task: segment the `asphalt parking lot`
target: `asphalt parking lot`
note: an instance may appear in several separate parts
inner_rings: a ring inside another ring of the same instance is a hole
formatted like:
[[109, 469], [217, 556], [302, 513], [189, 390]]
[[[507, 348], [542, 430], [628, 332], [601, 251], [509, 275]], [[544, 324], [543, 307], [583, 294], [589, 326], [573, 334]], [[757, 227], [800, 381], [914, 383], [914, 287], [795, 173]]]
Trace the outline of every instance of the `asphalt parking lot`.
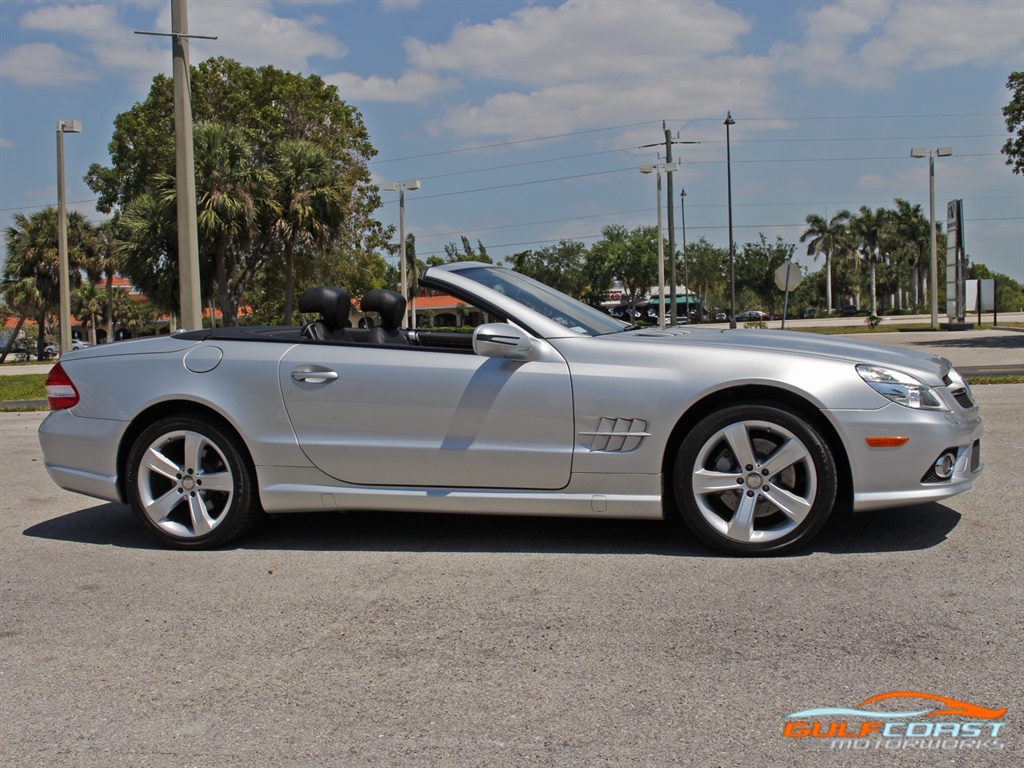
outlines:
[[[135, 526], [125, 508], [60, 491], [45, 475], [35, 433], [42, 413], [0, 413], [0, 766], [575, 766], [1014, 765], [1024, 760], [1021, 581], [1024, 497], [1018, 455], [1024, 432], [1024, 384], [976, 387], [986, 422], [983, 457], [987, 470], [974, 490], [945, 502], [866, 514], [832, 524], [807, 552], [778, 559], [736, 559], [712, 555], [686, 535], [662, 523], [362, 514], [282, 516], [230, 549], [201, 553], [163, 551]], [[927, 692], [1006, 712], [996, 739], [945, 739], [930, 751], [911, 745], [870, 747], [871, 741], [784, 737], [786, 715], [814, 707], [852, 707], [870, 697], [892, 691]]]

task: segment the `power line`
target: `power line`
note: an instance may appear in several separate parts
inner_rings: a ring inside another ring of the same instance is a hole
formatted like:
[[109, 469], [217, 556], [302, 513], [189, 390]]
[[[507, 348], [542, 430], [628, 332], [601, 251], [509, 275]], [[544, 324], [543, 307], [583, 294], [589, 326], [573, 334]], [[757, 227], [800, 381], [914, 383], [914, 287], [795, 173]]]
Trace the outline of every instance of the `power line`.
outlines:
[[[516, 140], [507, 141], [395, 158], [373, 160], [368, 165], [381, 164], [477, 151], [578, 136], [601, 132], [661, 123], [663, 122], [692, 124], [697, 123], [718, 122], [721, 118], [680, 118], [664, 120], [653, 120], [621, 125], [608, 126]], [[926, 119], [989, 117], [1002, 117], [1000, 112], [992, 113], [965, 113], [906, 115], [867, 115], [800, 117], [774, 116], [768, 117], [742, 117], [743, 123], [758, 122], [833, 121], [838, 120], [855, 121], [878, 120]]]
[[436, 152], [390, 159], [372, 161], [369, 165], [387, 163], [446, 155], [471, 152], [517, 145], [583, 135], [600, 132], [634, 127], [651, 124], [656, 124], [660, 121], [654, 120], [628, 124], [590, 129], [547, 136], [516, 140]]

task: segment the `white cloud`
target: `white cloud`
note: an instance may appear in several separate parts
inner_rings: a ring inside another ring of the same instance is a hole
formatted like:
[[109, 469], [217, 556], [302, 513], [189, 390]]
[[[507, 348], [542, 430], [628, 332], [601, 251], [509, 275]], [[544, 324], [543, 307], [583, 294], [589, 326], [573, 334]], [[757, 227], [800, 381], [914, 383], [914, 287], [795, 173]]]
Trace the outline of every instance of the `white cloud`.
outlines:
[[764, 58], [738, 56], [740, 36], [750, 31], [750, 24], [743, 16], [710, 2], [607, 2], [600, 0], [571, 0], [557, 7], [529, 6], [489, 23], [457, 26], [446, 43], [428, 44], [415, 39], [405, 42], [410, 63], [420, 71], [454, 73], [468, 84], [481, 80], [499, 84], [499, 90], [480, 102], [451, 107], [430, 127], [434, 132], [450, 131], [457, 135], [521, 136], [572, 131], [583, 125], [616, 121], [627, 123], [645, 119], [674, 118], [715, 113], [742, 104], [767, 114], [773, 111], [770, 71]]
[[31, 43], [11, 48], [0, 55], [0, 77], [11, 80], [19, 85], [29, 87], [65, 87], [70, 84], [93, 81], [99, 78], [97, 74], [86, 65], [82, 58], [51, 43]]
[[1024, 3], [999, 0], [995, 2], [949, 3], [901, 3], [894, 5], [892, 17], [887, 21], [884, 36], [865, 45], [860, 52], [864, 61], [878, 59], [925, 70], [968, 64], [998, 64], [1003, 62], [1019, 64], [1024, 46]]
[[[81, 41], [75, 46], [89, 55], [96, 70], [88, 79], [97, 79], [98, 70], [104, 69], [117, 71], [136, 81], [135, 86], [147, 86], [154, 72], [170, 69], [170, 56], [165, 45], [155, 42], [156, 38], [136, 36], [133, 29], [123, 23], [118, 16], [119, 10], [115, 5], [91, 3], [69, 5], [43, 6], [25, 14], [20, 20], [21, 26], [28, 30], [62, 34], [70, 38], [77, 38]], [[85, 56], [74, 58], [73, 65], [85, 68]]]
[[408, 40], [405, 47], [412, 65], [425, 69], [457, 71], [469, 76], [533, 85], [608, 77], [625, 78], [637, 76], [654, 79], [684, 72], [679, 66], [737, 49], [738, 36], [750, 30], [744, 17], [709, 2], [604, 2], [600, 0], [571, 0], [558, 7], [526, 7], [505, 18], [485, 24], [457, 26], [447, 43], [430, 45], [417, 40]]
[[[275, 14], [270, 0], [247, 0], [243, 2], [224, 2], [220, 0], [190, 0], [188, 16], [189, 31], [194, 34], [217, 36], [216, 41], [194, 40], [190, 42], [191, 61], [195, 63], [211, 56], [221, 56], [234, 59], [248, 66], [260, 66], [270, 64], [282, 69], [298, 72], [310, 71], [310, 57], [343, 58], [348, 52], [346, 46], [333, 36], [317, 29], [325, 23], [321, 17], [314, 15], [302, 18], [287, 18]], [[159, 29], [170, 29], [170, 9], [162, 8], [156, 23]]]
[[[121, 19], [130, 5], [104, 2], [39, 6], [20, 17], [20, 25], [26, 30], [62, 34], [77, 42], [75, 47], [83, 56], [40, 44], [19, 47], [4, 56], [4, 75], [24, 84], [45, 85], [50, 78], [61, 75], [64, 83], [97, 79], [99, 69], [111, 70], [136, 81], [134, 86], [146, 88], [155, 72], [168, 72], [171, 67], [170, 41], [166, 38], [135, 35], [134, 30]], [[218, 40], [191, 39], [190, 60], [194, 64], [210, 56], [225, 56], [253, 66], [270, 64], [292, 71], [310, 70], [310, 57], [340, 58], [348, 52], [345, 46], [331, 35], [318, 30], [325, 24], [321, 17], [287, 18], [275, 14], [269, 0], [247, 0], [243, 2], [192, 0], [188, 7], [188, 29], [191, 34], [216, 36]], [[144, 23], [142, 31], [171, 31], [169, 3], [137, 3], [130, 6], [155, 12], [152, 23]]]
[[14, 142], [3, 137], [0, 137], [0, 149], [5, 149], [14, 148], [15, 146]]
[[803, 13], [805, 32], [800, 43], [778, 43], [772, 49], [772, 58], [779, 70], [794, 70], [803, 73], [811, 83], [823, 83], [834, 80], [858, 89], [889, 87], [904, 69], [927, 71], [951, 66], [1001, 64], [1017, 67], [1024, 44], [1024, 3], [1003, 0], [976, 0], [972, 2], [921, 2], [906, 0], [895, 4], [886, 0], [843, 0]]
[[342, 98], [349, 102], [359, 102], [424, 103], [438, 93], [458, 87], [458, 83], [451, 79], [442, 78], [430, 73], [422, 72], [407, 72], [397, 79], [372, 76], [367, 78], [362, 78], [352, 74], [343, 72], [324, 77], [326, 82], [336, 85]]

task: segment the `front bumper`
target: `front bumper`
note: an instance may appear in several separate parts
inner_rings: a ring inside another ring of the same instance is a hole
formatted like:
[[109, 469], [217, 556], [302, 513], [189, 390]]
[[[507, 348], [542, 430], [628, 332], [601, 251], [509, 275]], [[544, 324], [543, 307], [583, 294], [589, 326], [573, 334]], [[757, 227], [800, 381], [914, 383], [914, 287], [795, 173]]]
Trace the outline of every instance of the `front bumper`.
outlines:
[[[976, 408], [961, 412], [912, 410], [894, 403], [877, 410], [865, 411], [833, 411], [829, 414], [839, 426], [848, 453], [853, 483], [853, 509], [860, 511], [938, 501], [966, 491], [981, 473], [980, 450], [983, 427]], [[953, 449], [957, 458], [951, 476], [940, 481], [924, 482], [940, 454]], [[868, 445], [867, 437], [896, 436], [909, 438], [903, 446], [892, 448], [873, 448]]]

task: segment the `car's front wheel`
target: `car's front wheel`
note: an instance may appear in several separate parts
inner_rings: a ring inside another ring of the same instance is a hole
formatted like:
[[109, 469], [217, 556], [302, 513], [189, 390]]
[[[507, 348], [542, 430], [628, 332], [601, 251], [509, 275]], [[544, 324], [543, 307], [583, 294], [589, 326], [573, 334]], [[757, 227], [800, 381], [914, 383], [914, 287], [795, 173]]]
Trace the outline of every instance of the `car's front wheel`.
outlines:
[[731, 406], [705, 417], [686, 435], [677, 453], [673, 476], [675, 497], [680, 515], [696, 536], [715, 549], [735, 554], [777, 554], [808, 542], [824, 525], [837, 498], [836, 465], [826, 441], [809, 422], [772, 404], [751, 403]]
[[126, 483], [131, 508], [142, 525], [165, 544], [180, 549], [203, 549], [221, 545], [243, 533], [254, 521], [257, 511], [254, 499], [255, 477], [245, 447], [233, 433], [221, 425], [190, 415], [163, 418], [143, 431], [134, 442], [128, 457]]

